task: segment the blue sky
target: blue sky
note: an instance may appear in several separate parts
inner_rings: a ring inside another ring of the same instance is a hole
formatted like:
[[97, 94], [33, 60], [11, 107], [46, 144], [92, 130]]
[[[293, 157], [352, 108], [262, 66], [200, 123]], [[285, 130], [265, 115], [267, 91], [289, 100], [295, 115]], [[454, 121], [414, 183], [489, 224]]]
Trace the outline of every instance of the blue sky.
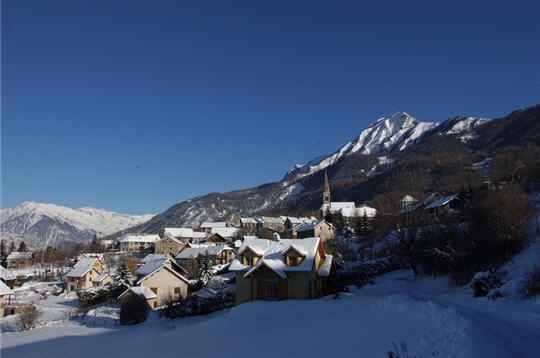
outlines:
[[280, 180], [292, 166], [335, 151], [376, 119], [402, 109], [422, 121], [441, 121], [459, 114], [497, 118], [540, 102], [540, 1], [385, 1], [381, 2], [345, 1], [235, 1], [3, 0], [2, 5], [2, 70], [1, 167], [2, 209], [29, 200], [78, 208], [88, 206], [135, 214], [162, 212], [176, 203], [207, 193], [242, 189]]

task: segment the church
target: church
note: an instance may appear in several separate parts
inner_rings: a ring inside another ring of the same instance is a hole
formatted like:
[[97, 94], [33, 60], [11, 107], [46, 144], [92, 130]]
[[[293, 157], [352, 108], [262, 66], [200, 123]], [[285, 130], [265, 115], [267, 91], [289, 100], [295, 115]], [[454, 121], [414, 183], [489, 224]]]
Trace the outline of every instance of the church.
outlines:
[[327, 214], [340, 214], [344, 217], [375, 217], [377, 213], [377, 209], [365, 206], [356, 207], [355, 202], [335, 202], [331, 201], [330, 187], [328, 177], [326, 169], [325, 171], [323, 194], [323, 203], [320, 209], [321, 215], [323, 217]]

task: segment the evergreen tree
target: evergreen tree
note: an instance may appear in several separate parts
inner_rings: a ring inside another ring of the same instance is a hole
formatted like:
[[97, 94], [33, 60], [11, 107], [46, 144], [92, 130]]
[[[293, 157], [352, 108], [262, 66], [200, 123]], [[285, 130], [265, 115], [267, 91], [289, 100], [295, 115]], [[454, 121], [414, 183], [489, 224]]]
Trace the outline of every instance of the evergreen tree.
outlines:
[[27, 247], [25, 242], [23, 241], [21, 241], [17, 250], [17, 251], [21, 252], [25, 252], [27, 251]]
[[199, 255], [198, 259], [199, 269], [199, 277], [203, 284], [206, 284], [211, 276], [212, 276], [212, 266], [214, 266], [214, 261], [210, 256], [206, 250], [203, 255]]
[[11, 241], [10, 244], [8, 251], [10, 253], [16, 251], [16, 247], [14, 241]]
[[2, 264], [3, 265], [6, 261], [8, 255], [9, 255], [5, 241], [4, 239], [0, 240], [0, 264]]
[[101, 242], [98, 238], [97, 235], [94, 234], [94, 235], [89, 245], [89, 249], [88, 247], [89, 252], [96, 253], [102, 252], [103, 250], [103, 246], [102, 248]]
[[117, 270], [116, 283], [127, 287], [131, 287], [132, 285], [133, 280], [133, 276], [126, 262], [124, 261], [118, 265]]

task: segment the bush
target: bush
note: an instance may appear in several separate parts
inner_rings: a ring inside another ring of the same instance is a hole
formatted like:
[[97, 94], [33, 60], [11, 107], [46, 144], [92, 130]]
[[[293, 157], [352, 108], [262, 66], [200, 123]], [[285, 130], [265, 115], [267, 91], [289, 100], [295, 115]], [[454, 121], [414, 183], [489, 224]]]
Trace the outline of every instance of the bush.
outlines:
[[502, 286], [503, 282], [503, 277], [505, 274], [505, 272], [498, 270], [489, 270], [491, 271], [477, 273], [474, 277], [471, 283], [474, 293], [474, 298], [481, 297], [487, 297], [491, 299], [496, 299], [502, 297], [502, 295], [498, 289]]
[[19, 317], [21, 324], [23, 330], [29, 330], [35, 327], [37, 319], [41, 313], [41, 312], [35, 304], [31, 304], [21, 307], [19, 310]]
[[520, 284], [520, 293], [523, 298], [528, 299], [540, 295], [540, 266], [535, 266], [527, 273], [525, 278]]
[[159, 315], [169, 319], [186, 317], [187, 316], [203, 315], [235, 306], [235, 298], [233, 294], [229, 293], [224, 293], [211, 298], [199, 299], [196, 297], [191, 297], [173, 302], [173, 301], [168, 302], [159, 312]]

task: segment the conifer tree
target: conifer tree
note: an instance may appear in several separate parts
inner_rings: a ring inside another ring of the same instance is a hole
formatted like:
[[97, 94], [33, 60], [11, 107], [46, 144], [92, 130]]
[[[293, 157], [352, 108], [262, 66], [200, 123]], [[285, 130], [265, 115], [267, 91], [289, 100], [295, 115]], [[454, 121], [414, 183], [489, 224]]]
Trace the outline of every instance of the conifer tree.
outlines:
[[0, 240], [0, 262], [1, 264], [5, 263], [6, 260], [8, 255], [9, 255], [8, 250], [4, 239]]
[[27, 251], [27, 247], [25, 242], [23, 241], [21, 241], [17, 250], [17, 251], [21, 252], [25, 252]]
[[133, 280], [133, 276], [126, 262], [124, 261], [118, 265], [117, 270], [116, 283], [127, 287], [131, 287], [132, 285]]

